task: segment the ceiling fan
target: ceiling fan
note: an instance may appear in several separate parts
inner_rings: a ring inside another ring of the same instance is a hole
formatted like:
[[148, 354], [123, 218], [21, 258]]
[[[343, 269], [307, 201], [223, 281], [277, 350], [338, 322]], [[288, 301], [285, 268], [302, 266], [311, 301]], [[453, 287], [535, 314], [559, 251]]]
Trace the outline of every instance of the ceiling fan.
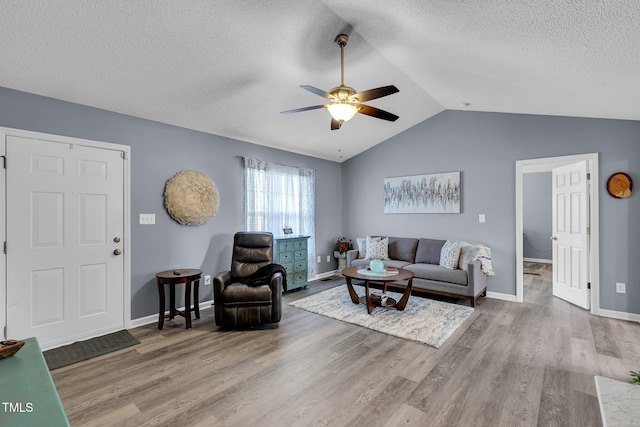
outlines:
[[396, 121], [399, 117], [396, 115], [377, 108], [362, 104], [364, 102], [393, 94], [400, 91], [394, 86], [390, 85], [359, 92], [352, 88], [344, 85], [344, 48], [347, 44], [348, 40], [348, 35], [341, 34], [336, 37], [335, 42], [341, 49], [341, 84], [327, 92], [309, 85], [301, 85], [300, 87], [312, 93], [328, 99], [332, 103], [294, 109], [281, 112], [283, 114], [287, 114], [300, 112], [323, 108], [327, 109], [331, 115], [331, 130], [338, 130], [344, 122], [349, 120], [357, 113], [364, 114], [372, 117], [389, 121]]

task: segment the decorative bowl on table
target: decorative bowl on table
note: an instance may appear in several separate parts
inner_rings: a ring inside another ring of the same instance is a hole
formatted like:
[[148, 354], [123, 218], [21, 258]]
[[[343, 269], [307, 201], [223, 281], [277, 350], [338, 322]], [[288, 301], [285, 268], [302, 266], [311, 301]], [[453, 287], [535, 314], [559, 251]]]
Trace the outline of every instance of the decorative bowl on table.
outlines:
[[381, 260], [377, 259], [373, 259], [370, 263], [369, 267], [372, 272], [377, 273], [384, 273], [385, 271], [384, 263]]
[[5, 341], [0, 341], [0, 359], [2, 359], [10, 357], [17, 353], [24, 345], [25, 343], [24, 341], [16, 340], [9, 340]]

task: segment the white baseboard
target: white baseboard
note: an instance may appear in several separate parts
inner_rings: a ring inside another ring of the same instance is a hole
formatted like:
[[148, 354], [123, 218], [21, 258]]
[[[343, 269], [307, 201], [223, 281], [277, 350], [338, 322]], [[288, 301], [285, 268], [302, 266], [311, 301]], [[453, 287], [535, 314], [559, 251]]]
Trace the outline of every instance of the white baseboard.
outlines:
[[518, 302], [516, 296], [514, 295], [507, 294], [495, 292], [487, 291], [486, 294], [487, 297], [490, 298], [508, 301], [514, 302]]
[[523, 261], [528, 262], [534, 262], [539, 263], [552, 264], [552, 260], [547, 259], [529, 258], [524, 257], [523, 260]]
[[640, 322], [640, 314], [631, 313], [615, 311], [613, 310], [599, 309], [597, 315], [621, 320], [625, 320], [635, 322]]
[[[158, 314], [151, 315], [131, 320], [131, 329], [142, 326], [158, 322]], [[213, 300], [208, 300], [210, 301], [200, 302], [199, 306], [200, 310], [202, 310], [211, 307], [213, 304]], [[177, 309], [183, 311], [185, 307], [181, 307]]]
[[335, 276], [338, 271], [336, 270], [331, 270], [333, 271], [323, 272], [325, 273], [316, 274], [314, 278], [309, 281], [311, 282], [321, 280], [325, 278], [329, 278], [330, 277]]

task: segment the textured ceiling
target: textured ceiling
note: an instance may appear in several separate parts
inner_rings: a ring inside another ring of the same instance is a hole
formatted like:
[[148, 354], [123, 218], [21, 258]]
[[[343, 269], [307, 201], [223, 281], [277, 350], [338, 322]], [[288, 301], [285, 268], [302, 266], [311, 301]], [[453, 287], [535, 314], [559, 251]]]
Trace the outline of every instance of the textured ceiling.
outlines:
[[[0, 0], [0, 86], [24, 91], [331, 160], [345, 160], [446, 109], [450, 109], [640, 120], [640, 2], [636, 0], [408, 0], [404, 1], [372, 0], [187, 1], [179, 0]], [[340, 50], [332, 41], [341, 31], [351, 35], [345, 51], [345, 83], [359, 91], [394, 83], [400, 93], [366, 103], [401, 116], [393, 123], [359, 115], [336, 131], [330, 131], [330, 117], [325, 109], [283, 116], [280, 111], [323, 103], [323, 99], [297, 87], [303, 83], [327, 90], [340, 84]]]

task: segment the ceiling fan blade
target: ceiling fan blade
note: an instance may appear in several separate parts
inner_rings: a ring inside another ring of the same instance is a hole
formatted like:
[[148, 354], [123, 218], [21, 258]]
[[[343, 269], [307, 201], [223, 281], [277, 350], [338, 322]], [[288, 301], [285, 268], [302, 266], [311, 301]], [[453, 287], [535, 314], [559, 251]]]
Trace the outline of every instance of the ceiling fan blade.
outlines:
[[317, 106], [312, 106], [299, 108], [285, 111], [282, 111], [281, 114], [288, 114], [295, 113], [312, 110], [317, 109], [324, 108], [327, 106], [325, 105], [315, 105]]
[[342, 123], [339, 121], [333, 118], [331, 120], [331, 130], [336, 130], [340, 129]]
[[357, 104], [357, 107], [359, 107], [358, 113], [389, 121], [396, 121], [399, 117], [399, 116], [377, 108], [361, 104]]
[[399, 90], [394, 85], [386, 86], [368, 90], [357, 93], [349, 97], [350, 99], [357, 98], [357, 102], [364, 102], [386, 96], [399, 92]]
[[301, 85], [300, 87], [310, 92], [330, 100], [330, 95], [329, 93], [315, 87], [307, 85]]

